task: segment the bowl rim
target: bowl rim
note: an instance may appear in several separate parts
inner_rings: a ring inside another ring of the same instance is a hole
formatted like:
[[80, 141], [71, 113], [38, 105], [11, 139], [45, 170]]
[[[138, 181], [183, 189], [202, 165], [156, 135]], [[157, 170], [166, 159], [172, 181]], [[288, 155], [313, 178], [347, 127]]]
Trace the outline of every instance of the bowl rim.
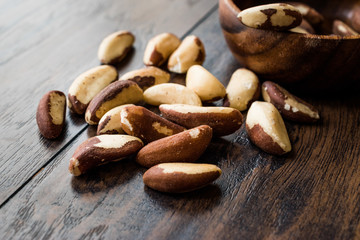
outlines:
[[[317, 34], [312, 34], [310, 33], [306, 34], [291, 32], [287, 32], [285, 31], [280, 33], [290, 35], [295, 35], [308, 39], [320, 39], [339, 40], [359, 40], [360, 38], [360, 33], [359, 35], [349, 36], [331, 35]], [[241, 10], [234, 2], [234, 0], [219, 0], [224, 2], [235, 15], [236, 17], [241, 11]], [[245, 28], [251, 28], [247, 26], [242, 24]], [[255, 30], [263, 31], [264, 30], [258, 29]], [[240, 20], [239, 23], [241, 24]]]

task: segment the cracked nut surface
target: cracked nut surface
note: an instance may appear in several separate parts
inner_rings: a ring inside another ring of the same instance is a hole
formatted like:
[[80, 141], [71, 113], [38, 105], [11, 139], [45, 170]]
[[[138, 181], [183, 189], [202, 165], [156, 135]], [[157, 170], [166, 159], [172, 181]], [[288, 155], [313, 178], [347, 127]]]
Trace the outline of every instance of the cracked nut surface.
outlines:
[[48, 139], [53, 139], [58, 137], [61, 133], [63, 129], [65, 121], [66, 105], [66, 98], [63, 92], [57, 91], [50, 91], [43, 96], [40, 101], [37, 109], [36, 118], [37, 124], [40, 132], [42, 136]]
[[202, 101], [207, 102], [216, 101], [225, 97], [226, 91], [224, 86], [219, 80], [203, 67], [199, 65], [194, 65], [189, 68], [186, 77], [186, 87], [187, 87], [195, 91], [195, 93], [199, 96]]
[[273, 104], [279, 111], [284, 118], [297, 122], [304, 122], [309, 123], [317, 121], [321, 118], [317, 109], [308, 103], [297, 97], [293, 95], [286, 90], [275, 83], [270, 81], [265, 81], [262, 86], [262, 94], [265, 101]]
[[226, 89], [226, 96], [224, 100], [224, 107], [231, 107], [237, 109], [241, 111], [248, 109], [252, 102], [258, 99], [260, 95], [260, 84], [257, 76], [253, 72], [249, 70], [244, 68], [240, 68], [233, 73]]
[[166, 119], [161, 117], [149, 110], [143, 107], [139, 106], [128, 106], [123, 108], [121, 112], [121, 124], [122, 128], [127, 134], [138, 137], [147, 143], [181, 132], [187, 129], [169, 121]]
[[107, 65], [103, 65], [92, 68], [78, 76], [71, 85], [69, 89], [68, 96], [68, 106], [70, 110], [78, 114], [83, 114], [86, 110], [87, 107], [90, 102], [98, 93], [112, 82], [116, 80], [117, 76], [118, 76], [117, 71], [114, 67]]
[[175, 103], [194, 105], [201, 106], [202, 104], [201, 100], [197, 94], [193, 90], [186, 87], [182, 85], [174, 83], [165, 83], [163, 84], [155, 85], [145, 90], [144, 95], [144, 99], [146, 103], [157, 106], [161, 104], [177, 104]]
[[263, 102], [255, 101], [251, 106], [247, 114], [246, 123], [246, 130], [251, 141], [257, 146], [264, 151], [271, 154], [277, 155], [281, 155], [291, 151], [291, 145], [285, 125], [283, 120], [278, 110], [274, 106], [273, 104], [267, 102]]
[[131, 155], [134, 154], [143, 147], [142, 141], [138, 138], [132, 136], [124, 135], [100, 135], [88, 139], [79, 146], [75, 151], [70, 161], [69, 168], [70, 173], [74, 175], [74, 176], [78, 176], [84, 173], [101, 165], [111, 162], [118, 161]]
[[168, 62], [168, 70], [175, 73], [186, 73], [189, 68], [193, 65], [202, 65], [205, 59], [205, 49], [203, 44], [199, 38], [193, 35], [186, 37], [181, 43], [180, 45], [171, 55]]
[[143, 181], [145, 185], [155, 190], [163, 192], [174, 193], [180, 193], [192, 191], [206, 186], [214, 181], [221, 176], [221, 169], [215, 165], [209, 164], [183, 163], [163, 163], [152, 167], [145, 172], [143, 176]]
[[169, 57], [179, 46], [181, 44], [181, 40], [176, 36], [174, 34], [168, 33], [163, 33], [157, 35], [151, 39], [150, 40], [147, 45], [144, 54], [143, 61], [145, 65], [150, 66], [161, 66]]
[[302, 20], [302, 16], [299, 10], [295, 7], [291, 5], [283, 3], [275, 3], [273, 4], [269, 4], [253, 7], [243, 10], [238, 14], [237, 18], [245, 25], [249, 27], [254, 28], [268, 30], [285, 31], [296, 27], [300, 25]]
[[161, 112], [164, 117], [183, 126], [187, 128], [193, 128], [202, 125], [209, 125], [213, 130], [214, 136], [223, 136], [228, 135], [234, 132], [240, 128], [243, 120], [243, 116], [237, 109], [226, 107], [204, 107], [181, 104], [164, 104], [159, 107]]
[[92, 125], [96, 125], [104, 114], [113, 108], [121, 105], [128, 104], [133, 104], [139, 102], [143, 100], [143, 92], [139, 86], [134, 82], [126, 80], [122, 81], [116, 81], [112, 83], [105, 88], [98, 94], [93, 98], [88, 107], [85, 114], [85, 119], [88, 124]]
[[134, 36], [131, 32], [127, 31], [118, 31], [107, 36], [101, 43], [98, 50], [98, 57], [102, 64], [114, 64], [124, 59], [126, 55], [130, 50], [135, 40]]
[[97, 135], [104, 134], [123, 134], [125, 133], [122, 128], [121, 125], [121, 117], [120, 113], [123, 108], [129, 106], [133, 106], [133, 104], [126, 104], [119, 106], [112, 109], [105, 113], [98, 123], [97, 134]]
[[178, 133], [174, 135], [163, 138], [152, 142], [147, 145], [139, 151], [136, 157], [136, 162], [145, 167], [151, 167], [157, 164], [169, 162], [194, 162], [200, 157], [207, 147], [211, 140], [212, 136], [212, 128], [206, 125], [203, 125], [198, 127]]
[[170, 74], [156, 67], [148, 67], [144, 68], [131, 71], [121, 76], [119, 80], [128, 80], [136, 82], [142, 90], [145, 90], [151, 86], [163, 83], [167, 83], [170, 79]]

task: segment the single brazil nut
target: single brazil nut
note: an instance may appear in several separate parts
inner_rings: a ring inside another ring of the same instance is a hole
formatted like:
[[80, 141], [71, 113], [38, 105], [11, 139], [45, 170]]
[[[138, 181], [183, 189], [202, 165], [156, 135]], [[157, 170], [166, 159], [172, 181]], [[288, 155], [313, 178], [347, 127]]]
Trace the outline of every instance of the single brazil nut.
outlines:
[[223, 136], [228, 135], [234, 132], [240, 128], [242, 124], [243, 117], [239, 110], [233, 108], [225, 107], [204, 107], [188, 105], [180, 104], [165, 104], [158, 106], [161, 112], [163, 117], [179, 124], [189, 129], [202, 125], [209, 125], [213, 130], [213, 134], [216, 136]]
[[185, 128], [169, 121], [163, 118], [143, 107], [139, 106], [128, 106], [123, 108], [121, 112], [121, 124], [122, 128], [127, 134], [141, 138], [144, 142], [148, 143], [183, 131], [186, 130]]
[[267, 4], [249, 8], [241, 11], [236, 17], [245, 25], [249, 27], [254, 28], [268, 30], [283, 31], [291, 29], [296, 27], [300, 25], [302, 20], [302, 16], [299, 10], [295, 7], [291, 5], [283, 3], [276, 3], [272, 4]]
[[161, 192], [174, 193], [180, 193], [189, 192], [204, 187], [219, 178], [222, 172], [216, 165], [210, 164], [186, 163], [163, 163], [152, 167], [145, 172], [143, 176], [143, 181], [146, 186], [153, 189]]
[[75, 151], [70, 161], [69, 168], [70, 173], [74, 175], [74, 176], [78, 176], [87, 172], [92, 169], [94, 169], [99, 166], [110, 162], [114, 162], [130, 156], [138, 152], [143, 146], [142, 141], [138, 138], [132, 136], [124, 135], [100, 135], [88, 139], [79, 146]]
[[324, 22], [324, 18], [322, 14], [321, 14], [316, 10], [308, 5], [304, 3], [298, 2], [289, 2], [290, 5], [292, 5], [298, 9], [302, 15], [304, 19], [314, 27], [320, 27], [320, 25]]
[[168, 62], [168, 70], [175, 73], [186, 73], [189, 68], [193, 65], [202, 65], [205, 59], [205, 50], [204, 46], [202, 42], [198, 37], [192, 35], [186, 37], [181, 43], [180, 45], [171, 55]]
[[334, 34], [341, 36], [356, 36], [360, 34], [358, 33], [345, 23], [339, 20], [334, 20], [332, 28], [333, 35]]
[[66, 103], [66, 97], [63, 92], [57, 91], [50, 91], [43, 96], [40, 101], [37, 109], [36, 118], [37, 124], [40, 132], [42, 136], [48, 139], [53, 139], [58, 137], [61, 133], [63, 129], [65, 123]]
[[265, 81], [262, 86], [262, 95], [265, 101], [273, 104], [279, 111], [284, 118], [297, 122], [302, 122], [309, 123], [319, 121], [320, 117], [318, 110], [314, 107], [308, 103], [297, 97], [293, 95], [286, 90], [275, 83], [270, 81]]
[[277, 155], [281, 155], [291, 151], [291, 145], [285, 125], [283, 120], [278, 110], [275, 108], [273, 104], [267, 102], [263, 102], [255, 101], [251, 106], [247, 114], [246, 121], [246, 130], [251, 141], [257, 146], [264, 151], [271, 154]]
[[303, 19], [301, 24], [297, 27], [290, 29], [289, 31], [298, 33], [307, 34], [314, 34], [316, 33], [313, 27], [304, 19]]
[[79, 114], [84, 114], [89, 103], [98, 93], [112, 82], [116, 80], [118, 75], [116, 70], [113, 66], [105, 65], [101, 65], [93, 68], [83, 73], [77, 77], [71, 85], [69, 89], [68, 96], [68, 106], [72, 112]]
[[195, 93], [199, 96], [202, 101], [208, 102], [216, 101], [225, 97], [226, 91], [225, 87], [223, 85], [219, 80], [203, 67], [199, 65], [194, 65], [189, 68], [186, 77], [186, 87], [187, 87], [195, 91]]
[[124, 59], [127, 54], [130, 50], [135, 40], [134, 36], [131, 32], [127, 31], [118, 31], [107, 36], [101, 43], [98, 50], [98, 57], [102, 64], [114, 64], [119, 62]]
[[253, 72], [249, 70], [244, 68], [240, 68], [233, 73], [226, 89], [226, 95], [223, 106], [237, 109], [241, 111], [248, 109], [252, 102], [258, 99], [260, 95], [260, 84], [257, 76]]
[[133, 104], [126, 104], [119, 106], [112, 109], [105, 113], [98, 123], [97, 131], [97, 135], [104, 134], [123, 134], [125, 133], [122, 128], [121, 125], [121, 117], [120, 113], [123, 108], [129, 106], [133, 106]]
[[182, 104], [186, 104], [200, 106], [202, 105], [201, 99], [199, 97], [193, 90], [182, 85], [174, 83], [166, 83], [153, 86], [144, 91], [144, 98], [145, 102], [151, 105], [157, 106], [161, 104], [175, 104], [177, 103]]
[[136, 162], [145, 167], [151, 167], [158, 164], [162, 163], [171, 162], [195, 162], [202, 154], [206, 149], [212, 138], [212, 128], [206, 125], [203, 125], [198, 127], [170, 136], [151, 142], [139, 151], [136, 157]]
[[139, 102], [143, 100], [143, 92], [139, 86], [134, 82], [126, 80], [122, 81], [116, 81], [105, 88], [98, 94], [93, 98], [88, 107], [85, 114], [85, 119], [88, 124], [92, 125], [96, 125], [105, 113], [115, 107], [126, 104], [131, 104]]
[[174, 34], [168, 33], [163, 33], [157, 35], [151, 39], [149, 41], [146, 47], [143, 59], [144, 64], [148, 66], [161, 66], [169, 57], [179, 46], [181, 44], [181, 40], [176, 36]]
[[121, 76], [119, 80], [130, 80], [136, 82], [142, 90], [145, 90], [150, 87], [158, 84], [165, 83], [169, 82], [170, 78], [170, 74], [156, 67], [147, 67], [140, 69], [131, 71]]
[[360, 5], [358, 4], [357, 4], [353, 6], [350, 12], [350, 15], [349, 24], [356, 32], [360, 33]]

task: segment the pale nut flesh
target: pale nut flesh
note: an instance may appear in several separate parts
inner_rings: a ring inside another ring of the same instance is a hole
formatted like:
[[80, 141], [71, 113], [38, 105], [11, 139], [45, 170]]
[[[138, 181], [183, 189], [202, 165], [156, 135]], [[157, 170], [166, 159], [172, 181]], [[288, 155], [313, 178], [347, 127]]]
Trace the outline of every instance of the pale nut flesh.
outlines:
[[170, 74], [164, 71], [159, 68], [150, 66], [151, 67], [148, 67], [131, 71], [121, 76], [119, 80], [128, 80], [136, 82], [142, 90], [145, 90], [150, 87], [158, 84], [165, 83], [169, 82], [170, 78]]
[[187, 87], [195, 91], [195, 93], [199, 96], [202, 101], [208, 102], [216, 101], [225, 97], [226, 91], [225, 87], [223, 85], [219, 80], [203, 67], [199, 65], [194, 65], [189, 68], [186, 77], [186, 87]]
[[83, 114], [86, 110], [87, 107], [90, 102], [98, 93], [112, 82], [116, 80], [117, 76], [117, 71], [114, 67], [107, 65], [101, 65], [88, 70], [77, 77], [71, 85], [69, 89], [68, 96], [68, 106], [70, 110], [78, 114]]
[[168, 70], [175, 73], [186, 73], [189, 68], [194, 65], [202, 65], [205, 59], [205, 49], [203, 44], [199, 38], [193, 35], [186, 37], [181, 43], [180, 45], [171, 55], [168, 62]]
[[89, 171], [89, 170], [94, 169], [101, 165], [111, 162], [118, 161], [131, 155], [134, 154], [143, 147], [142, 141], [138, 138], [132, 136], [124, 135], [101, 135], [88, 139], [79, 146], [75, 151], [70, 161], [69, 168], [70, 173], [74, 175], [74, 176], [78, 176]]
[[163, 163], [152, 167], [145, 172], [143, 176], [143, 181], [145, 185], [153, 189], [161, 192], [176, 193], [180, 193], [192, 191], [206, 186], [214, 181], [221, 176], [221, 169], [215, 165], [209, 164], [183, 163]]
[[134, 43], [135, 39], [134, 35], [131, 32], [127, 31], [118, 31], [107, 36], [101, 43], [98, 50], [98, 57], [102, 64], [113, 64], [119, 62], [124, 59], [126, 55], [129, 51]]
[[291, 2], [288, 4], [292, 5], [298, 9], [302, 15], [305, 20], [314, 27], [317, 27], [324, 22], [324, 17], [317, 11], [313, 8], [306, 4], [301, 2]]
[[151, 39], [150, 40], [147, 45], [144, 54], [143, 61], [145, 65], [150, 66], [161, 66], [178, 47], [181, 43], [181, 40], [173, 34], [169, 33], [163, 33], [158, 35], [157, 35]]
[[157, 106], [161, 104], [175, 104], [177, 103], [182, 104], [186, 104], [200, 106], [202, 105], [201, 99], [199, 97], [193, 90], [186, 87], [182, 85], [174, 83], [165, 83], [153, 86], [144, 91], [144, 98], [145, 102], [151, 105]]
[[267, 102], [263, 102], [255, 101], [251, 106], [247, 114], [246, 123], [246, 130], [251, 141], [257, 146], [264, 151], [271, 154], [277, 155], [281, 155], [287, 153], [291, 151], [291, 145], [285, 125], [283, 120], [278, 110], [274, 106], [273, 104]]
[[244, 68], [240, 68], [233, 73], [226, 89], [226, 96], [224, 100], [224, 106], [233, 108], [237, 109], [241, 111], [248, 109], [252, 102], [258, 99], [260, 95], [260, 84], [257, 76], [253, 72], [249, 70]]
[[136, 162], [145, 167], [149, 167], [153, 166], [157, 164], [169, 162], [194, 162], [200, 157], [207, 147], [210, 142], [212, 138], [212, 128], [206, 125], [203, 125], [198, 127], [175, 134], [152, 142], [147, 145], [139, 151], [136, 157]]
[[302, 16], [299, 10], [295, 7], [291, 5], [283, 3], [276, 3], [272, 4], [269, 4], [252, 7], [241, 11], [236, 17], [245, 25], [249, 27], [254, 28], [268, 30], [283, 31], [291, 29], [296, 27], [300, 25], [302, 20]]
[[97, 135], [104, 134], [123, 134], [125, 133], [122, 128], [121, 125], [121, 117], [120, 113], [123, 108], [129, 106], [133, 106], [133, 104], [125, 104], [120, 106], [119, 106], [112, 109], [105, 113], [101, 119], [100, 119], [97, 130]]
[[301, 99], [295, 96], [277, 84], [270, 81], [265, 81], [262, 86], [262, 95], [265, 101], [273, 104], [279, 111], [283, 117], [289, 120], [297, 122], [302, 122], [309, 123], [319, 121], [320, 117], [318, 110], [313, 106]]

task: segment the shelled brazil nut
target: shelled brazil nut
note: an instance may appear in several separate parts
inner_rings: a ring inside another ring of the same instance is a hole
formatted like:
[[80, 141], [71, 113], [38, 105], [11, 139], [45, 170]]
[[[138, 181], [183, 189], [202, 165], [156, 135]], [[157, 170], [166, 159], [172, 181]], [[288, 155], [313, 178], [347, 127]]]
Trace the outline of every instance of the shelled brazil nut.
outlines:
[[190, 105], [180, 104], [163, 104], [158, 107], [164, 117], [183, 126], [187, 128], [193, 128], [202, 125], [209, 125], [213, 130], [214, 136], [223, 136], [228, 135], [234, 132], [240, 128], [243, 120], [243, 117], [239, 110], [233, 108], [225, 107], [203, 107]]
[[181, 44], [181, 40], [176, 36], [174, 34], [168, 33], [163, 33], [157, 35], [151, 39], [149, 41], [146, 47], [144, 54], [143, 61], [145, 65], [150, 66], [161, 66], [169, 57], [179, 46]]
[[264, 151], [271, 154], [277, 155], [281, 155], [287, 153], [291, 151], [291, 145], [285, 125], [283, 120], [280, 114], [273, 104], [266, 102], [255, 101], [251, 106], [247, 114], [246, 121], [246, 130], [251, 141], [257, 146]]
[[209, 184], [216, 180], [221, 174], [221, 169], [214, 165], [210, 164], [182, 163], [163, 163], [152, 167], [145, 172], [143, 176], [143, 181], [145, 185], [155, 190], [163, 192], [174, 193], [179, 193], [188, 192], [204, 187]]
[[240, 68], [233, 73], [226, 89], [226, 95], [223, 106], [235, 108], [241, 111], [248, 109], [252, 102], [258, 99], [260, 95], [260, 84], [257, 76], [253, 72], [249, 70], [244, 68]]
[[202, 101], [207, 102], [212, 102], [224, 98], [226, 91], [224, 86], [219, 80], [203, 67], [199, 65], [194, 65], [189, 68], [186, 77], [186, 87], [192, 89], [199, 96]]
[[58, 137], [61, 133], [63, 129], [65, 121], [66, 105], [66, 99], [65, 94], [59, 91], [50, 91], [43, 96], [40, 101], [37, 109], [36, 118], [37, 124], [40, 132], [42, 136], [48, 139], [53, 139]]
[[240, 12], [237, 17], [243, 24], [249, 27], [254, 28], [268, 30], [283, 31], [291, 29], [296, 27], [300, 25], [302, 20], [302, 16], [299, 10], [295, 7], [291, 5], [284, 3], [272, 3], [274, 4], [269, 4], [257, 6], [245, 9]]
[[98, 57], [102, 64], [114, 64], [119, 62], [124, 59], [127, 54], [130, 50], [135, 40], [135, 37], [131, 32], [127, 31], [119, 31], [109, 35], [105, 38], [104, 38], [99, 47], [98, 52]]
[[97, 135], [104, 134], [123, 134], [125, 133], [122, 128], [121, 125], [121, 117], [120, 113], [123, 108], [129, 106], [133, 106], [133, 104], [125, 104], [114, 108], [105, 113], [101, 119], [100, 119], [97, 130]]
[[309, 123], [317, 121], [321, 118], [317, 109], [308, 103], [297, 97], [293, 95], [286, 90], [275, 83], [270, 81], [267, 81], [262, 84], [262, 94], [265, 101], [273, 104], [279, 111], [284, 118], [297, 122], [302, 122]]
[[174, 83], [166, 83], [153, 86], [144, 91], [144, 99], [146, 103], [157, 106], [161, 104], [173, 104], [177, 103], [182, 104], [188, 104], [192, 105], [201, 106], [202, 104], [201, 100], [197, 94], [193, 90], [186, 87], [182, 85]]
[[212, 128], [206, 125], [203, 125], [198, 127], [169, 136], [152, 142], [147, 145], [139, 151], [136, 157], [136, 162], [145, 167], [151, 167], [157, 164], [169, 162], [194, 162], [200, 157], [207, 147], [211, 140], [212, 136]]
[[186, 73], [189, 68], [193, 65], [202, 65], [205, 59], [205, 50], [204, 46], [202, 42], [198, 37], [192, 35], [186, 37], [181, 43], [180, 45], [171, 55], [168, 62], [168, 70], [175, 73]]
[[138, 138], [132, 136], [124, 135], [101, 135], [90, 138], [81, 144], [75, 151], [70, 161], [69, 168], [70, 173], [76, 176], [86, 173], [86, 172], [99, 166], [111, 162], [118, 161], [131, 155], [136, 153], [143, 145], [142, 141]]
[[169, 121], [161, 117], [149, 110], [143, 107], [139, 106], [126, 106], [121, 111], [121, 124], [122, 128], [127, 134], [141, 138], [144, 142], [148, 143], [159, 139], [165, 137], [170, 136], [174, 134], [179, 133], [185, 130], [185, 128]]
[[118, 75], [117, 71], [114, 67], [107, 65], [103, 65], [92, 68], [78, 76], [71, 85], [69, 89], [68, 96], [68, 106], [70, 110], [78, 114], [83, 114], [91, 100], [103, 89], [107, 86], [112, 82], [116, 80]]
[[125, 104], [137, 103], [143, 100], [143, 92], [139, 86], [134, 82], [125, 80], [123, 81], [117, 81], [111, 84], [105, 88], [93, 98], [86, 110], [85, 117], [86, 122], [91, 125], [96, 125], [104, 114], [108, 111], [117, 106]]
[[151, 86], [163, 83], [167, 83], [170, 79], [170, 74], [164, 71], [159, 68], [150, 66], [150, 67], [143, 68], [131, 71], [126, 73], [119, 78], [119, 80], [130, 80], [136, 82], [142, 90], [145, 90]]
[[324, 22], [324, 18], [322, 14], [321, 14], [315, 9], [304, 3], [300, 2], [289, 2], [289, 4], [290, 4], [297, 8], [300, 12], [302, 16], [312, 27], [319, 28], [322, 23]]
[[342, 21], [338, 20], [334, 20], [333, 23], [332, 30], [333, 34], [339, 35], [342, 36], [355, 36], [360, 34], [358, 33], [353, 29], [345, 23]]

